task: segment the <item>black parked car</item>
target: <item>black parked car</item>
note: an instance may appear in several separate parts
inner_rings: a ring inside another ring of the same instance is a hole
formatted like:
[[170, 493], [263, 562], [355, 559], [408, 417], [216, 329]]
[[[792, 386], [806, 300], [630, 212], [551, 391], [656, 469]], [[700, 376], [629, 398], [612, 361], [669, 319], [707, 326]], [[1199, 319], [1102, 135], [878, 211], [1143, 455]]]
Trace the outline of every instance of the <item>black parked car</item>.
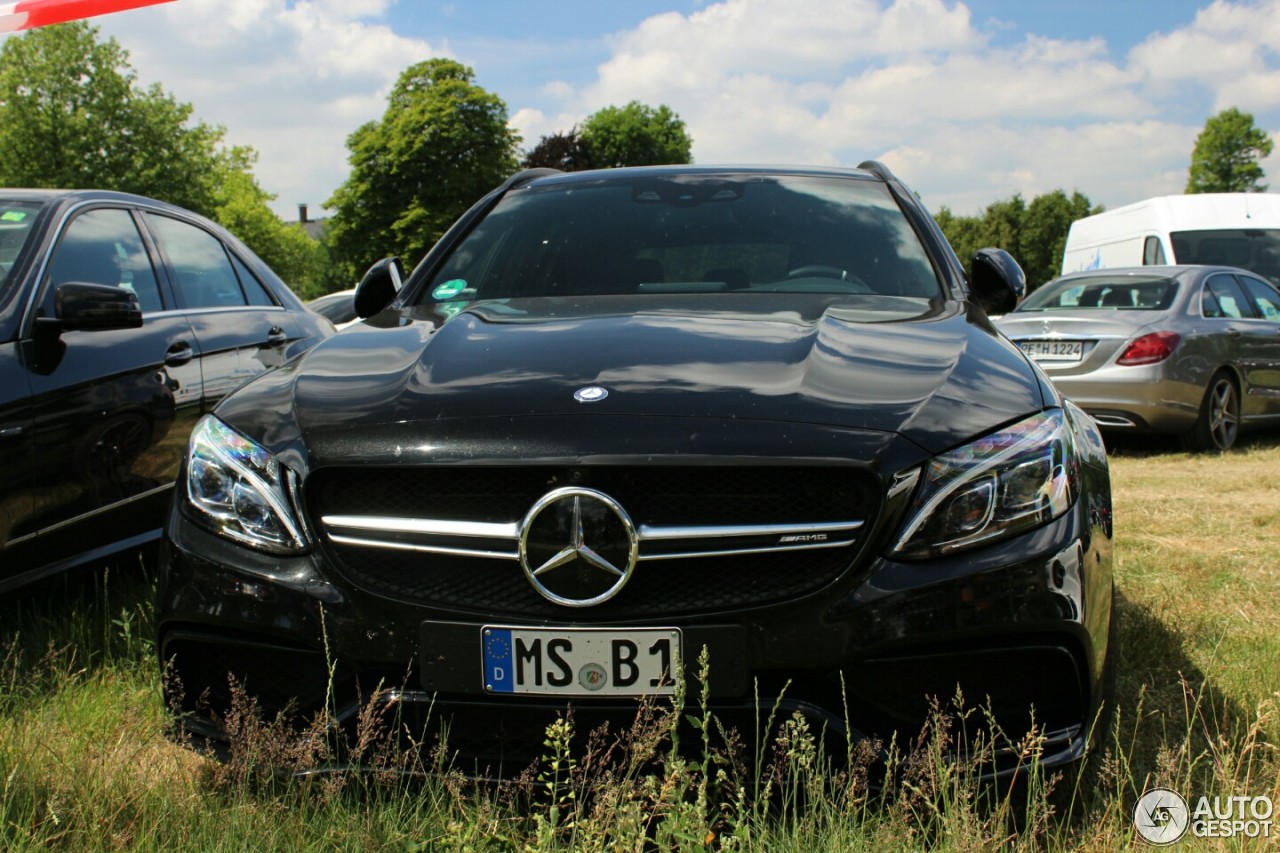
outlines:
[[225, 230], [190, 212], [143, 197], [102, 191], [0, 190], [0, 533], [0, 592], [67, 568], [104, 559], [158, 541], [188, 433], [194, 423], [230, 390], [333, 332], [330, 324], [309, 312], [269, 268]]
[[802, 712], [835, 734], [917, 735], [933, 696], [947, 702], [960, 684], [972, 705], [987, 705], [1013, 737], [1039, 723], [1048, 767], [1077, 759], [1102, 696], [1112, 609], [1111, 503], [1106, 455], [1092, 420], [1062, 399], [1031, 361], [993, 328], [986, 315], [1010, 309], [1024, 286], [1019, 268], [1003, 251], [982, 250], [969, 279], [916, 196], [875, 162], [856, 170], [670, 167], [562, 174], [541, 169], [517, 175], [468, 211], [403, 282], [395, 259], [377, 263], [357, 289], [356, 306], [369, 319], [230, 396], [194, 430], [167, 535], [158, 608], [159, 647], [188, 730], [216, 739], [232, 696], [230, 674], [271, 714], [293, 700], [302, 716], [327, 706], [347, 721], [378, 686], [391, 687], [401, 715], [417, 709], [449, 726], [450, 745], [489, 773], [517, 772], [542, 752], [543, 727], [570, 703], [582, 732], [604, 718], [629, 723], [641, 694], [663, 694], [709, 650], [711, 708], [750, 737], [756, 711]]

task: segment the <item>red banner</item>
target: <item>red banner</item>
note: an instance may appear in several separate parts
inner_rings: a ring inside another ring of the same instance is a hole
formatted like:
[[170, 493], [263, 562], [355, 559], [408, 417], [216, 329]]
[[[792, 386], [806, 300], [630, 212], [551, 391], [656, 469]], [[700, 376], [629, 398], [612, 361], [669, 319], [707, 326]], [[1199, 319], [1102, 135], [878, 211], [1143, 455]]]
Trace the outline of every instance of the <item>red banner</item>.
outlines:
[[19, 0], [19, 2], [0, 3], [0, 33], [17, 31], [60, 23], [172, 1], [168, 0]]

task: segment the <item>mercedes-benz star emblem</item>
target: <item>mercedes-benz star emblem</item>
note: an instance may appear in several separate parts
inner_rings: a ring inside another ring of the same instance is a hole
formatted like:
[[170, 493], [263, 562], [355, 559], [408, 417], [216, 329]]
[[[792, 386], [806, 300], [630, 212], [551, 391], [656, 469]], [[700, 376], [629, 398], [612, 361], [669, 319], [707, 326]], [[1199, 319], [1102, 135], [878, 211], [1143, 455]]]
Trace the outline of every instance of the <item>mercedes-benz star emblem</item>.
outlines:
[[582, 487], [562, 487], [547, 493], [534, 504], [520, 524], [519, 557], [521, 565], [531, 585], [548, 600], [568, 607], [587, 607], [605, 602], [617, 595], [630, 578], [637, 562], [639, 539], [634, 524], [619, 503], [602, 492]]
[[586, 386], [575, 391], [574, 396], [575, 400], [582, 403], [589, 403], [601, 401], [607, 397], [609, 393], [608, 390], [600, 386]]

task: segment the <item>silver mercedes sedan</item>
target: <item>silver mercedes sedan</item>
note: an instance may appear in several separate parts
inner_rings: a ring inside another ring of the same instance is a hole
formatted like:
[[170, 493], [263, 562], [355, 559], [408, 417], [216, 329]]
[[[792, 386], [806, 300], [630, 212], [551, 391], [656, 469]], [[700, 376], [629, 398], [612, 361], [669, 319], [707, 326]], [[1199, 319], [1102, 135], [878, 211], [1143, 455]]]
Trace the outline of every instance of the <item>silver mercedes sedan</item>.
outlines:
[[1217, 266], [1149, 266], [1086, 271], [1060, 277], [1041, 286], [1015, 310], [996, 320], [997, 326], [1042, 368], [1057, 388], [1092, 416], [1104, 431], [1177, 434], [1189, 450], [1230, 450], [1242, 429], [1280, 424], [1280, 292], [1269, 282], [1243, 269]]

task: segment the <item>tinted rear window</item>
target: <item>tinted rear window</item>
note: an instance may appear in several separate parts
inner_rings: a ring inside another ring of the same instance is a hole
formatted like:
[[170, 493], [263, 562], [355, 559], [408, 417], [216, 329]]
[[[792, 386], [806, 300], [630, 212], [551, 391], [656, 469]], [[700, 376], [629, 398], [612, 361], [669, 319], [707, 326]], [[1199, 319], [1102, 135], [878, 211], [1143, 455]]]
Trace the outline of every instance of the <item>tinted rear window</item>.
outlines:
[[1019, 306], [1018, 311], [1093, 310], [1164, 310], [1170, 307], [1177, 293], [1178, 283], [1168, 279], [1146, 279], [1130, 277], [1092, 278], [1086, 280], [1061, 280], [1049, 283], [1038, 289]]
[[915, 232], [883, 184], [866, 180], [799, 177], [719, 177], [701, 176], [607, 178], [596, 182], [531, 187], [511, 192], [462, 243], [428, 285], [423, 301], [569, 295], [650, 294], [717, 292], [776, 292], [861, 293], [931, 298], [941, 296], [941, 286]]

